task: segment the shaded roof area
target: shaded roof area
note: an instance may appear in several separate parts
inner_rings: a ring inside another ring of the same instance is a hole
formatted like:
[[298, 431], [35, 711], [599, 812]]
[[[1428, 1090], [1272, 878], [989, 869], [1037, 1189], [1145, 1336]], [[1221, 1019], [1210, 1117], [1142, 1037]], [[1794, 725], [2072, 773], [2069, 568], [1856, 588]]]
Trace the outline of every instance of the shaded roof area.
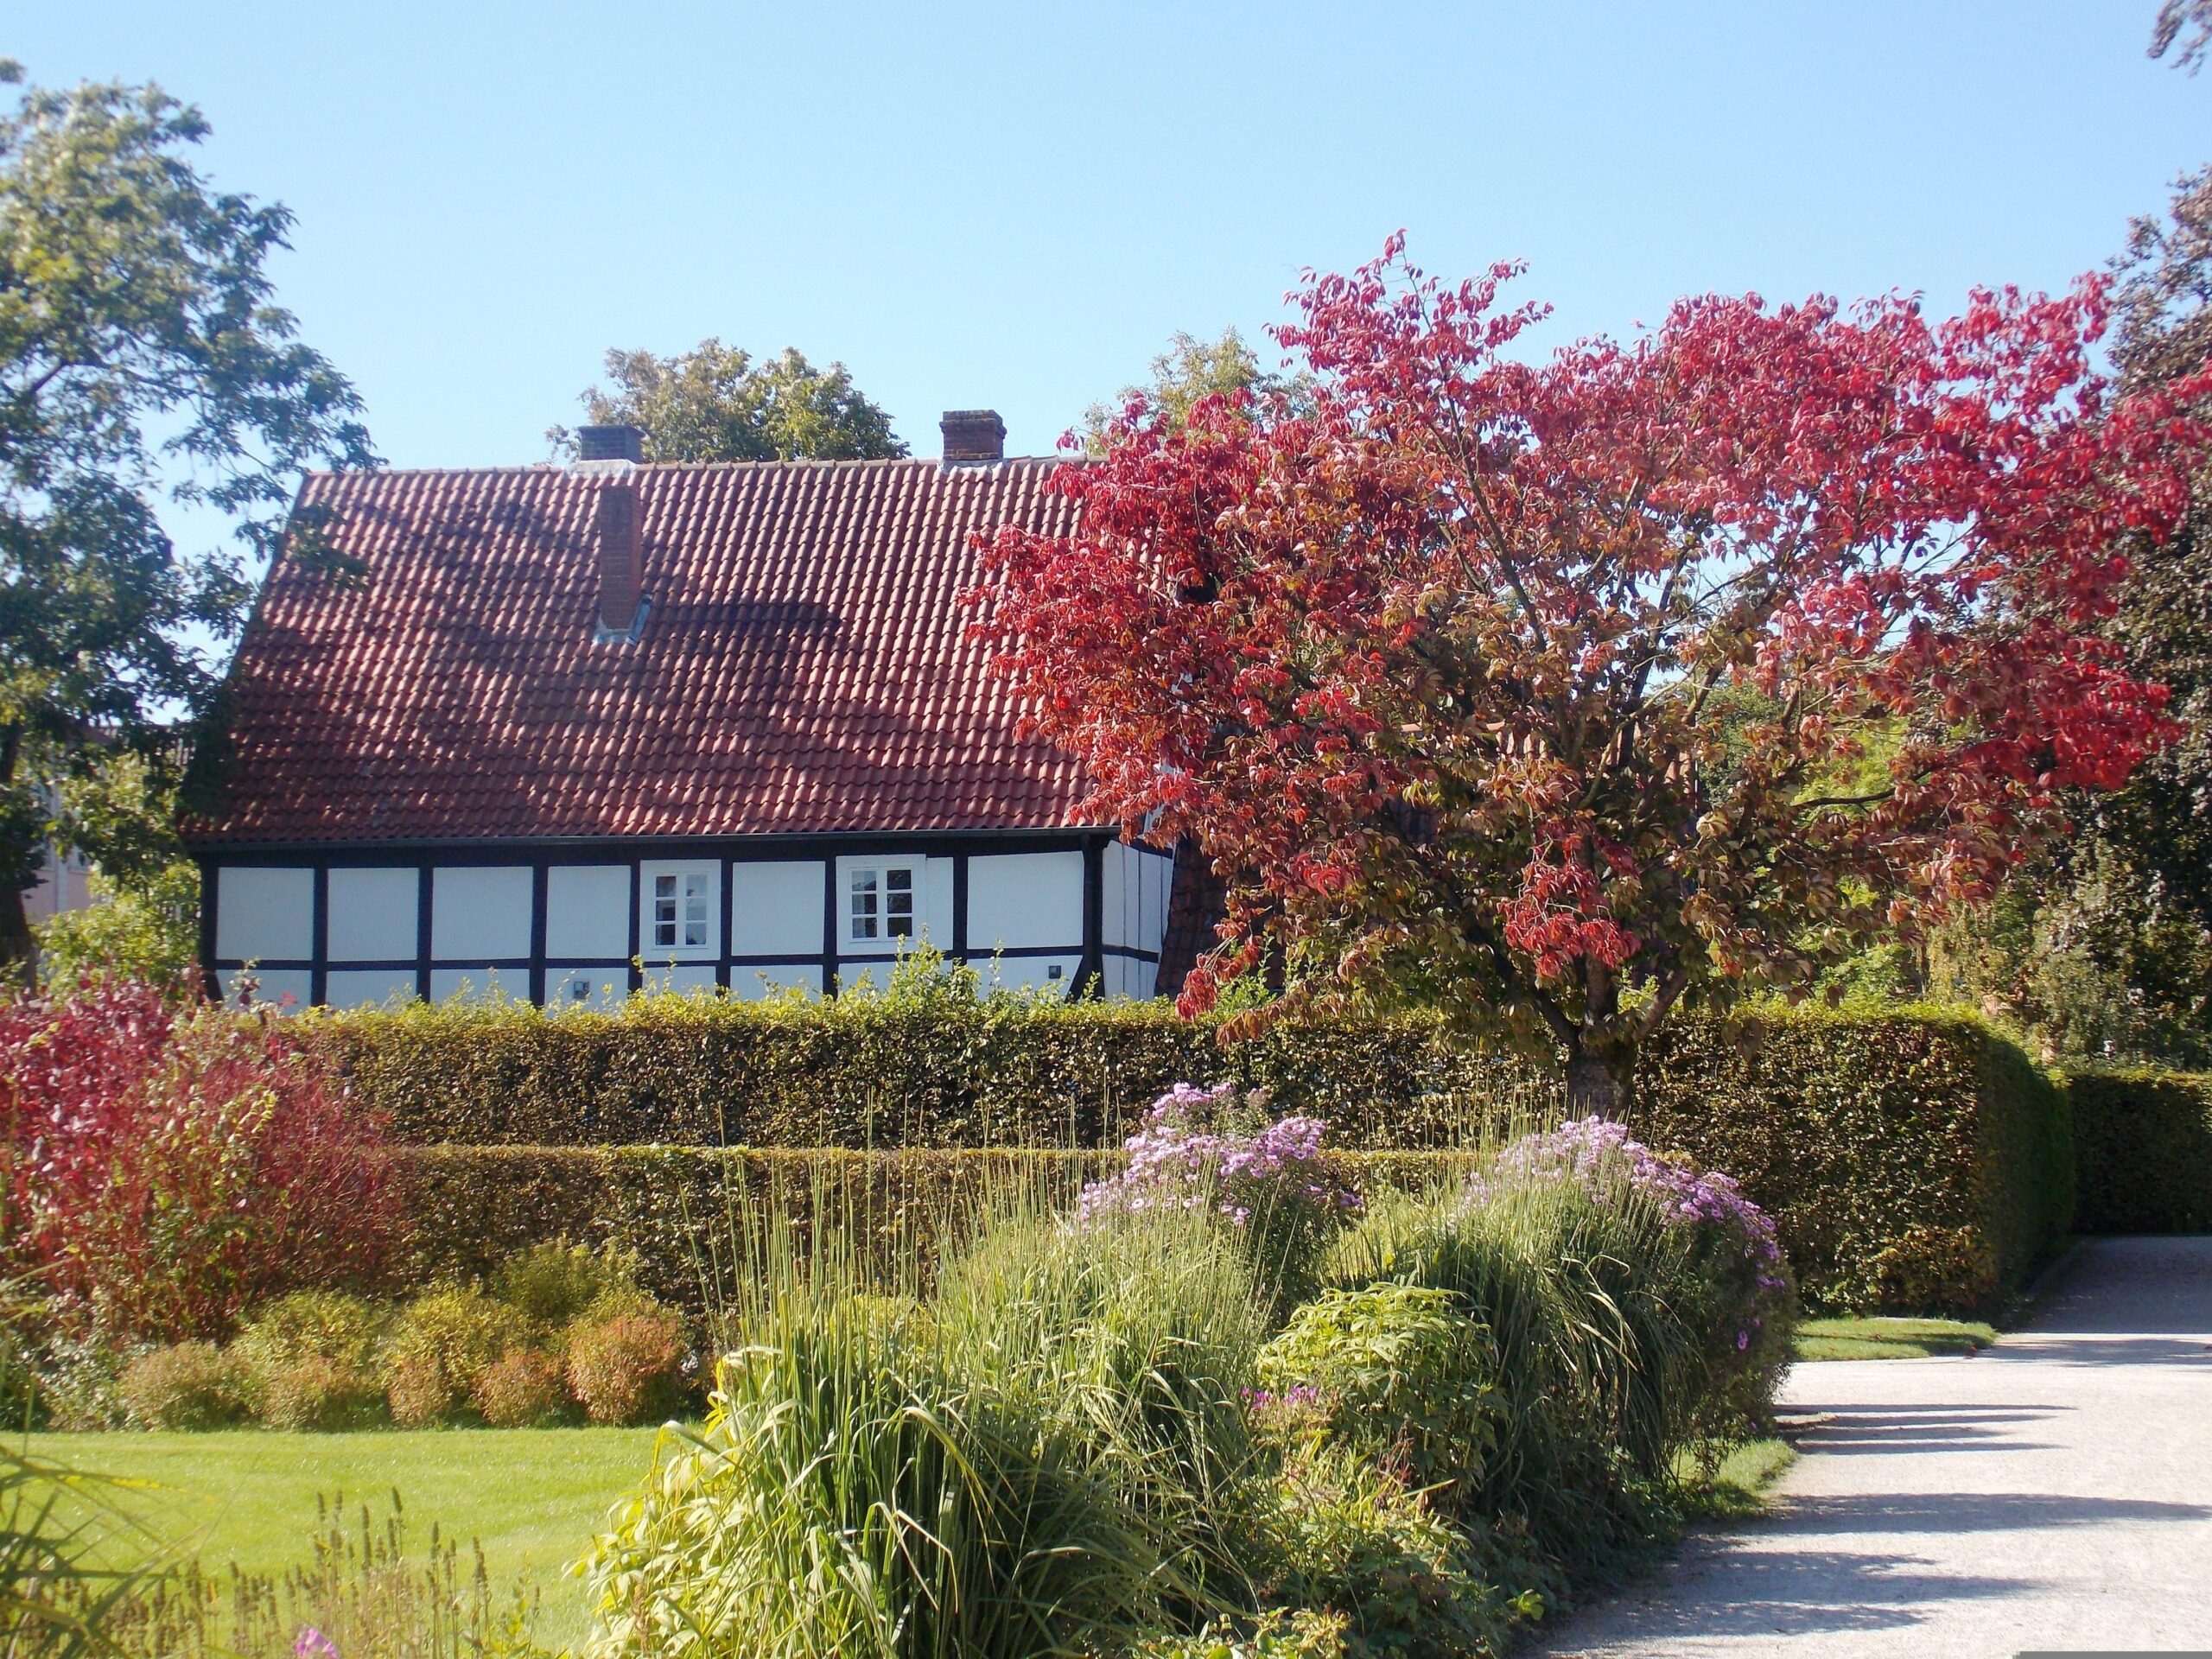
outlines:
[[981, 574], [966, 537], [1011, 521], [1046, 532], [1071, 528], [1074, 505], [1046, 488], [1056, 461], [1037, 460], [946, 468], [931, 461], [639, 467], [648, 620], [635, 644], [594, 644], [598, 598], [593, 482], [556, 468], [314, 474], [304, 486], [294, 523], [320, 524], [329, 556], [278, 561], [242, 641], [185, 827], [195, 844], [1058, 828], [1078, 823], [1085, 785], [1077, 763], [1046, 743], [1014, 736], [1019, 711], [1007, 686], [988, 677], [957, 598]]

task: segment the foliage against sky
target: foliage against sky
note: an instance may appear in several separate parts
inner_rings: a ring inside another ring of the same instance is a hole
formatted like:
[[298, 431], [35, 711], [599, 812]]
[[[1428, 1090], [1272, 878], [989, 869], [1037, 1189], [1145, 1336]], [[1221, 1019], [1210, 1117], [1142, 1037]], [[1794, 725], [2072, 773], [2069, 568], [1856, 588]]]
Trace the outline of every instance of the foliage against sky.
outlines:
[[[709, 338], [690, 352], [662, 359], [647, 351], [609, 350], [605, 358], [608, 385], [588, 390], [582, 397], [593, 424], [632, 424], [644, 429], [644, 456], [647, 461], [698, 463], [802, 459], [858, 460], [904, 457], [907, 446], [891, 434], [891, 416], [859, 391], [842, 363], [817, 370], [795, 348], [757, 363], [747, 353]], [[556, 427], [548, 435], [560, 452], [571, 453], [575, 441], [566, 429]]]
[[[122, 741], [160, 752], [159, 723], [200, 707], [215, 683], [208, 644], [234, 633], [250, 598], [244, 555], [273, 556], [302, 471], [375, 463], [354, 390], [321, 356], [297, 340], [293, 317], [275, 305], [266, 263], [285, 243], [292, 219], [282, 207], [213, 189], [188, 158], [207, 131], [200, 114], [154, 88], [98, 84], [61, 92], [29, 87], [0, 122], [0, 964], [27, 960], [31, 946], [21, 898], [54, 823], [48, 784]], [[157, 520], [163, 496], [227, 514], [239, 541], [229, 552], [179, 550]]]
[[[1986, 893], [2022, 849], [2055, 825], [2059, 791], [2114, 788], [2170, 734], [2158, 689], [2134, 678], [2101, 630], [2126, 567], [2115, 547], [2164, 539], [2187, 499], [2179, 447], [2200, 437], [2156, 391], [2117, 402], [2090, 365], [2107, 299], [2094, 277], [2060, 298], [1979, 292], [1963, 316], [1935, 323], [1899, 296], [1853, 307], [1708, 296], [1679, 301], [1658, 328], [1624, 343], [1590, 339], [1534, 364], [1510, 354], [1542, 308], [1503, 302], [1513, 265], [1447, 287], [1409, 267], [1398, 241], [1353, 276], [1311, 278], [1281, 340], [1315, 377], [1306, 408], [1277, 397], [1202, 398], [1181, 427], [1144, 410], [1115, 428], [1104, 461], [1062, 474], [1084, 518], [1070, 538], [999, 531], [981, 627], [1044, 732], [1085, 760], [1103, 810], [1165, 837], [1194, 834], [1232, 881], [1230, 942], [1188, 984], [1196, 1007], [1271, 937], [1292, 952], [1292, 1004], [1410, 993], [1565, 1051], [1585, 1105], [1623, 1104], [1636, 1048], [1679, 1001], [1724, 1004], [1749, 987], [1802, 993], [1827, 963]], [[1834, 784], [1878, 747], [1887, 761], [1876, 787]]]

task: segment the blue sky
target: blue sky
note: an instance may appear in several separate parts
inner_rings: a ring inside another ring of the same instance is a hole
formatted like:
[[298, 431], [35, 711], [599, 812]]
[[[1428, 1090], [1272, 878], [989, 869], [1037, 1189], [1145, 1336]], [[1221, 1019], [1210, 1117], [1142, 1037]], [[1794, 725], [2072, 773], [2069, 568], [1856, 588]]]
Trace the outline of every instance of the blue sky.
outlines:
[[2055, 288], [2113, 252], [2132, 215], [2159, 207], [2175, 174], [2212, 160], [2212, 72], [2193, 79], [2144, 56], [2155, 0], [1920, 3], [1007, 6], [224, 5], [13, 0], [0, 10], [0, 46], [41, 82], [152, 78], [202, 108], [215, 129], [201, 158], [219, 185], [289, 203], [300, 222], [278, 281], [307, 335], [360, 385], [384, 455], [408, 467], [532, 462], [612, 345], [675, 352], [705, 336], [845, 362], [920, 454], [935, 454], [942, 408], [996, 406], [1016, 452], [1045, 453], [1087, 404], [1137, 376], [1173, 330], [1262, 329], [1305, 266], [1349, 267], [1404, 226], [1417, 262], [1454, 277], [1506, 255], [1532, 263], [1522, 292], [1556, 302], [1552, 337], [1626, 330], [1685, 291], [1755, 289], [1773, 297], [1917, 289], [1947, 309], [1978, 281]]

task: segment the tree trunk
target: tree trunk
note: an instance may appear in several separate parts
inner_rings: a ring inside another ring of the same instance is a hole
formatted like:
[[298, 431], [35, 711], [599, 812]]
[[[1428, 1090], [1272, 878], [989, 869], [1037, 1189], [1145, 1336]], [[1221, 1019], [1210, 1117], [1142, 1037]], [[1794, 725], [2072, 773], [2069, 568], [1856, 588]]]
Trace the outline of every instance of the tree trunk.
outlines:
[[1570, 1118], [1598, 1117], [1624, 1122], [1634, 1105], [1634, 1072], [1636, 1055], [1633, 1048], [1592, 1048], [1577, 1042], [1570, 1051], [1566, 1076], [1567, 1111]]
[[27, 990], [36, 989], [37, 953], [35, 940], [29, 925], [22, 890], [0, 881], [0, 982]]

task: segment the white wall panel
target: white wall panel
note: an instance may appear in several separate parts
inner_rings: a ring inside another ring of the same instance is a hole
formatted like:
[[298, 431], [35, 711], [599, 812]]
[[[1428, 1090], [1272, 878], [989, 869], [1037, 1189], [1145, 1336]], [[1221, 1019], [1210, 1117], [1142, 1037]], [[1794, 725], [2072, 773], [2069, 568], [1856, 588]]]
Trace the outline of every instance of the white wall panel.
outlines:
[[419, 870], [408, 867], [356, 868], [335, 867], [328, 874], [327, 955], [331, 962], [415, 960], [417, 948], [417, 922], [421, 887]]
[[631, 952], [629, 868], [622, 865], [553, 866], [548, 869], [546, 951], [553, 957], [602, 957], [626, 961]]
[[1022, 989], [1034, 987], [1063, 993], [1071, 990], [1077, 977], [1082, 959], [1080, 951], [1072, 951], [1064, 956], [1029, 957], [1003, 957], [989, 963], [978, 958], [975, 963], [987, 987], [994, 986], [1008, 989]]
[[[257, 1004], [281, 1007], [285, 1013], [296, 1012], [308, 1006], [311, 990], [311, 976], [307, 969], [264, 969], [252, 975], [257, 981], [255, 995]], [[226, 970], [220, 978], [226, 1001], [235, 1005], [240, 980], [247, 976], [247, 970]]]
[[505, 957], [526, 957], [530, 953], [531, 923], [531, 870], [516, 867], [440, 867], [433, 874], [432, 957], [442, 961], [465, 961]]
[[1102, 877], [1102, 944], [1109, 946], [1128, 944], [1132, 913], [1136, 898], [1137, 860], [1125, 844], [1118, 841], [1109, 843], [1103, 850]]
[[527, 1000], [529, 982], [528, 970], [518, 969], [501, 969], [482, 965], [436, 968], [430, 976], [430, 1000], [437, 1003], [456, 999], [470, 1001], [487, 1001], [498, 995], [518, 1000]]
[[416, 994], [416, 976], [411, 969], [333, 969], [327, 974], [326, 1001], [328, 1007], [339, 1009], [378, 1005], [395, 1000], [412, 1000]]
[[713, 992], [717, 988], [715, 967], [708, 963], [690, 963], [679, 961], [657, 963], [648, 961], [644, 967], [641, 990], [644, 995], [684, 994], [698, 991]]
[[238, 960], [305, 959], [312, 956], [313, 873], [309, 869], [224, 865], [217, 871], [217, 957]]
[[731, 870], [731, 952], [734, 955], [790, 954], [794, 957], [819, 956], [823, 948], [825, 865], [820, 862], [791, 861], [733, 864]]
[[1166, 926], [1168, 904], [1173, 885], [1174, 861], [1171, 856], [1144, 855], [1138, 859], [1141, 877], [1140, 884], [1140, 921], [1129, 942], [1136, 948], [1157, 954], [1163, 948]]
[[822, 993], [823, 975], [819, 961], [810, 963], [777, 964], [766, 966], [733, 966], [730, 971], [729, 995], [741, 1001], [760, 1001], [796, 985], [817, 996]]
[[629, 997], [627, 963], [614, 963], [589, 967], [548, 970], [546, 1006], [549, 1013], [588, 1010], [610, 1012], [618, 1008]]
[[1083, 855], [1077, 851], [979, 856], [969, 859], [968, 938], [970, 957], [980, 959], [999, 948], [1066, 946], [1079, 953], [1083, 942]]

